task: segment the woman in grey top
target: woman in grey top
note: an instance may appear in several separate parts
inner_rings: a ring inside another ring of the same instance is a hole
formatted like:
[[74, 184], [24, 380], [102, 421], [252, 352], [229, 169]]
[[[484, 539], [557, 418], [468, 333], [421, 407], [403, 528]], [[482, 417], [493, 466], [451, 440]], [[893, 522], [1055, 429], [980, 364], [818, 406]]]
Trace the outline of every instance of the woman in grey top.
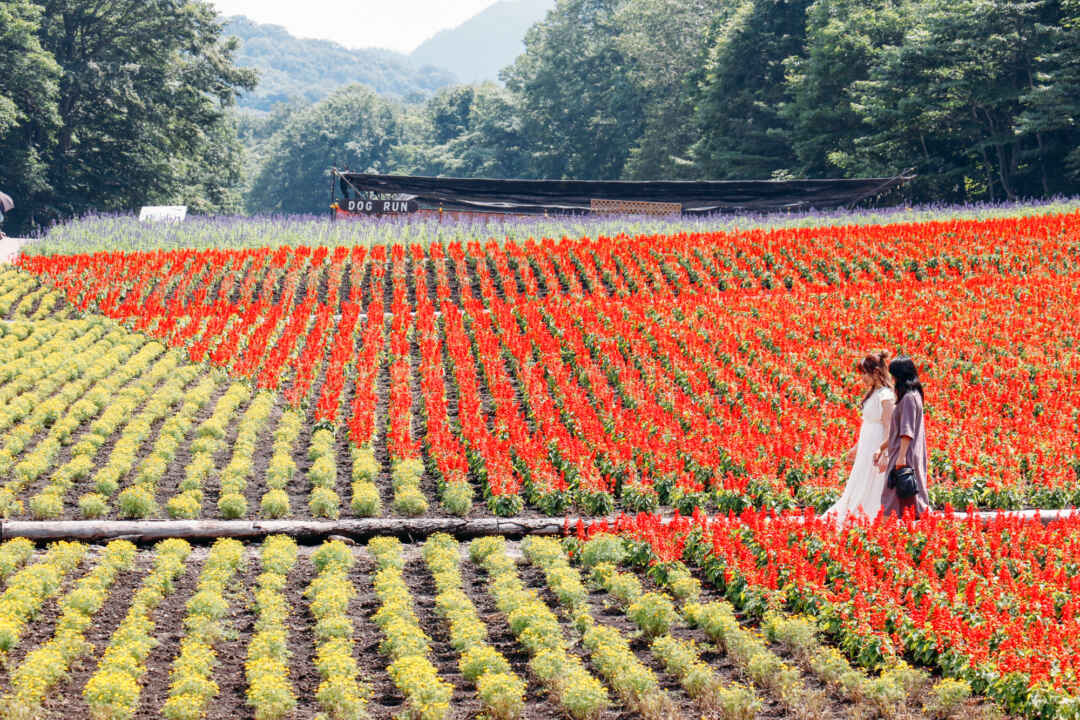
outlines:
[[889, 371], [894, 381], [896, 400], [888, 435], [877, 456], [878, 467], [888, 474], [896, 467], [912, 467], [916, 478], [917, 493], [911, 498], [900, 498], [893, 488], [886, 486], [881, 495], [882, 514], [902, 517], [908, 508], [912, 508], [912, 514], [917, 518], [931, 509], [927, 489], [927, 455], [923, 401], [923, 389], [914, 363], [909, 357], [901, 356], [889, 363]]

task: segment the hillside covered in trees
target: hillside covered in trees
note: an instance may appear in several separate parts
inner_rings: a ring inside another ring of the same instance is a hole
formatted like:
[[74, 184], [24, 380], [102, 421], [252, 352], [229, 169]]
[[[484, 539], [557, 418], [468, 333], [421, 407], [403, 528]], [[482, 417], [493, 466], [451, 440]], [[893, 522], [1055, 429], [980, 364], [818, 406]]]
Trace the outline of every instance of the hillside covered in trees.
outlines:
[[389, 97], [422, 99], [437, 89], [457, 82], [454, 74], [445, 69], [392, 51], [372, 48], [349, 49], [331, 41], [296, 38], [283, 27], [257, 23], [240, 16], [225, 20], [223, 35], [239, 38], [235, 59], [236, 65], [257, 71], [259, 79], [257, 87], [239, 97], [238, 107], [269, 111], [283, 103], [298, 100], [309, 103], [316, 102], [347, 85], [358, 83], [367, 85], [378, 93]]
[[[920, 177], [904, 189], [910, 201], [990, 201], [1080, 193], [1080, 3], [1076, 0], [872, 0], [575, 0], [564, 0], [527, 34], [525, 52], [502, 73], [506, 88], [482, 85], [443, 88], [422, 106], [396, 106], [379, 98], [392, 122], [377, 124], [369, 138], [386, 133], [385, 154], [371, 155], [364, 127], [350, 127], [351, 142], [338, 143], [322, 162], [357, 169], [468, 176], [601, 179], [726, 179], [886, 175], [912, 168]], [[288, 132], [307, 136], [326, 124], [315, 111], [294, 119]], [[288, 156], [307, 151], [279, 141], [274, 152]], [[271, 179], [286, 162], [265, 166], [264, 188]]]
[[[603, 179], [732, 179], [885, 175], [913, 168], [919, 178], [903, 188], [905, 201], [995, 201], [1080, 193], [1080, 0], [562, 0], [525, 34], [525, 51], [500, 74], [503, 84], [447, 85], [439, 70], [390, 80], [373, 76], [321, 99], [281, 89], [288, 83], [238, 67], [244, 44], [228, 36], [206, 2], [104, 0], [95, 16], [76, 2], [16, 0], [0, 8], [0, 147], [0, 182], [22, 201], [13, 222], [26, 227], [89, 211], [128, 211], [145, 202], [184, 202], [197, 212], [325, 212], [326, 168], [334, 165], [352, 170], [462, 176]], [[229, 108], [254, 87], [270, 112], [238, 114]], [[129, 38], [160, 35], [161, 43], [140, 45]], [[73, 28], [88, 40], [74, 45], [64, 40]], [[418, 92], [400, 92], [410, 82]]]

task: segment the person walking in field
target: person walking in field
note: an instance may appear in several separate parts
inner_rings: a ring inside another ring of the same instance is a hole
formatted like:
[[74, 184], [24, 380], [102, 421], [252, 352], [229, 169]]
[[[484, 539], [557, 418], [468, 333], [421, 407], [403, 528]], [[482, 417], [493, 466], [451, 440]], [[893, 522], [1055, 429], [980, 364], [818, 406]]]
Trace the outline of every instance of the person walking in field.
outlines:
[[930, 505], [927, 487], [927, 451], [924, 414], [924, 391], [912, 358], [901, 356], [889, 363], [888, 370], [892, 377], [897, 400], [893, 412], [888, 435], [875, 457], [876, 467], [886, 473], [887, 480], [881, 495], [882, 513], [902, 518], [909, 509], [916, 519], [929, 511]]
[[885, 482], [885, 472], [877, 466], [877, 451], [888, 436], [895, 400], [888, 371], [888, 352], [866, 355], [857, 367], [865, 392], [862, 399], [861, 412], [862, 421], [857, 441], [846, 457], [852, 464], [852, 469], [842, 495], [825, 513], [825, 517], [841, 522], [849, 515], [860, 515], [872, 519], [879, 514]]
[[4, 220], [4, 214], [10, 212], [14, 206], [14, 202], [10, 196], [0, 191], [0, 239], [7, 237], [3, 232], [2, 228]]

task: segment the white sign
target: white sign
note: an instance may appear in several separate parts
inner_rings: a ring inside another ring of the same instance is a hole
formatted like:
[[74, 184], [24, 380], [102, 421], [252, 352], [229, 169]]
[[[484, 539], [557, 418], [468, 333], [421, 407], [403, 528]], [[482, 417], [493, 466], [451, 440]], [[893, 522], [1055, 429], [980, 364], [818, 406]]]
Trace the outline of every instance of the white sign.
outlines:
[[169, 221], [180, 222], [186, 218], [187, 210], [187, 206], [143, 206], [140, 211], [139, 220], [143, 222]]

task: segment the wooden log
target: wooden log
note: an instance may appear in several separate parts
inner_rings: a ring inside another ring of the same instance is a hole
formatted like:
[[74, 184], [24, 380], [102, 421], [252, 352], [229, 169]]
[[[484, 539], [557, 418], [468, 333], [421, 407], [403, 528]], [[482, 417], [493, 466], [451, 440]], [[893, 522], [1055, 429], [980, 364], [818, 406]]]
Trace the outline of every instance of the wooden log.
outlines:
[[[181, 538], [191, 540], [210, 540], [222, 537], [253, 540], [276, 534], [288, 535], [298, 539], [319, 540], [334, 536], [356, 540], [364, 540], [381, 535], [395, 536], [407, 540], [419, 540], [441, 532], [463, 539], [482, 536], [499, 535], [514, 538], [529, 535], [561, 535], [565, 528], [576, 528], [579, 517], [489, 518], [414, 518], [410, 519], [378, 518], [345, 519], [334, 521], [304, 520], [251, 520], [49, 521], [30, 521], [8, 520], [0, 522], [0, 541], [21, 537], [37, 542], [72, 540], [87, 542], [101, 542], [117, 539], [126, 539], [139, 543], [149, 543], [168, 538]], [[1033, 510], [975, 513], [974, 518], [984, 526], [998, 517], [1048, 523], [1058, 520], [1080, 517], [1080, 509]], [[614, 524], [617, 518], [613, 516], [605, 518], [580, 517], [586, 525], [604, 520]], [[966, 513], [954, 512], [952, 517], [961, 520], [968, 518]], [[668, 513], [660, 518], [666, 522], [673, 517]]]
[[[224, 520], [143, 521], [27, 521], [7, 520], [0, 523], [0, 540], [22, 537], [37, 542], [60, 540], [77, 540], [87, 542], [101, 542], [119, 538], [146, 543], [168, 538], [204, 540], [226, 537], [241, 539], [259, 539], [269, 535], [281, 534], [303, 539], [319, 539], [334, 535], [361, 541], [383, 534], [408, 539], [421, 539], [442, 531], [462, 539], [495, 534], [516, 538], [526, 535], [559, 535], [567, 525], [574, 528], [579, 518], [491, 518], [467, 519], [453, 518], [417, 518], [413, 519], [367, 518], [331, 521], [299, 520], [232, 521]], [[587, 523], [596, 519], [581, 518]]]

